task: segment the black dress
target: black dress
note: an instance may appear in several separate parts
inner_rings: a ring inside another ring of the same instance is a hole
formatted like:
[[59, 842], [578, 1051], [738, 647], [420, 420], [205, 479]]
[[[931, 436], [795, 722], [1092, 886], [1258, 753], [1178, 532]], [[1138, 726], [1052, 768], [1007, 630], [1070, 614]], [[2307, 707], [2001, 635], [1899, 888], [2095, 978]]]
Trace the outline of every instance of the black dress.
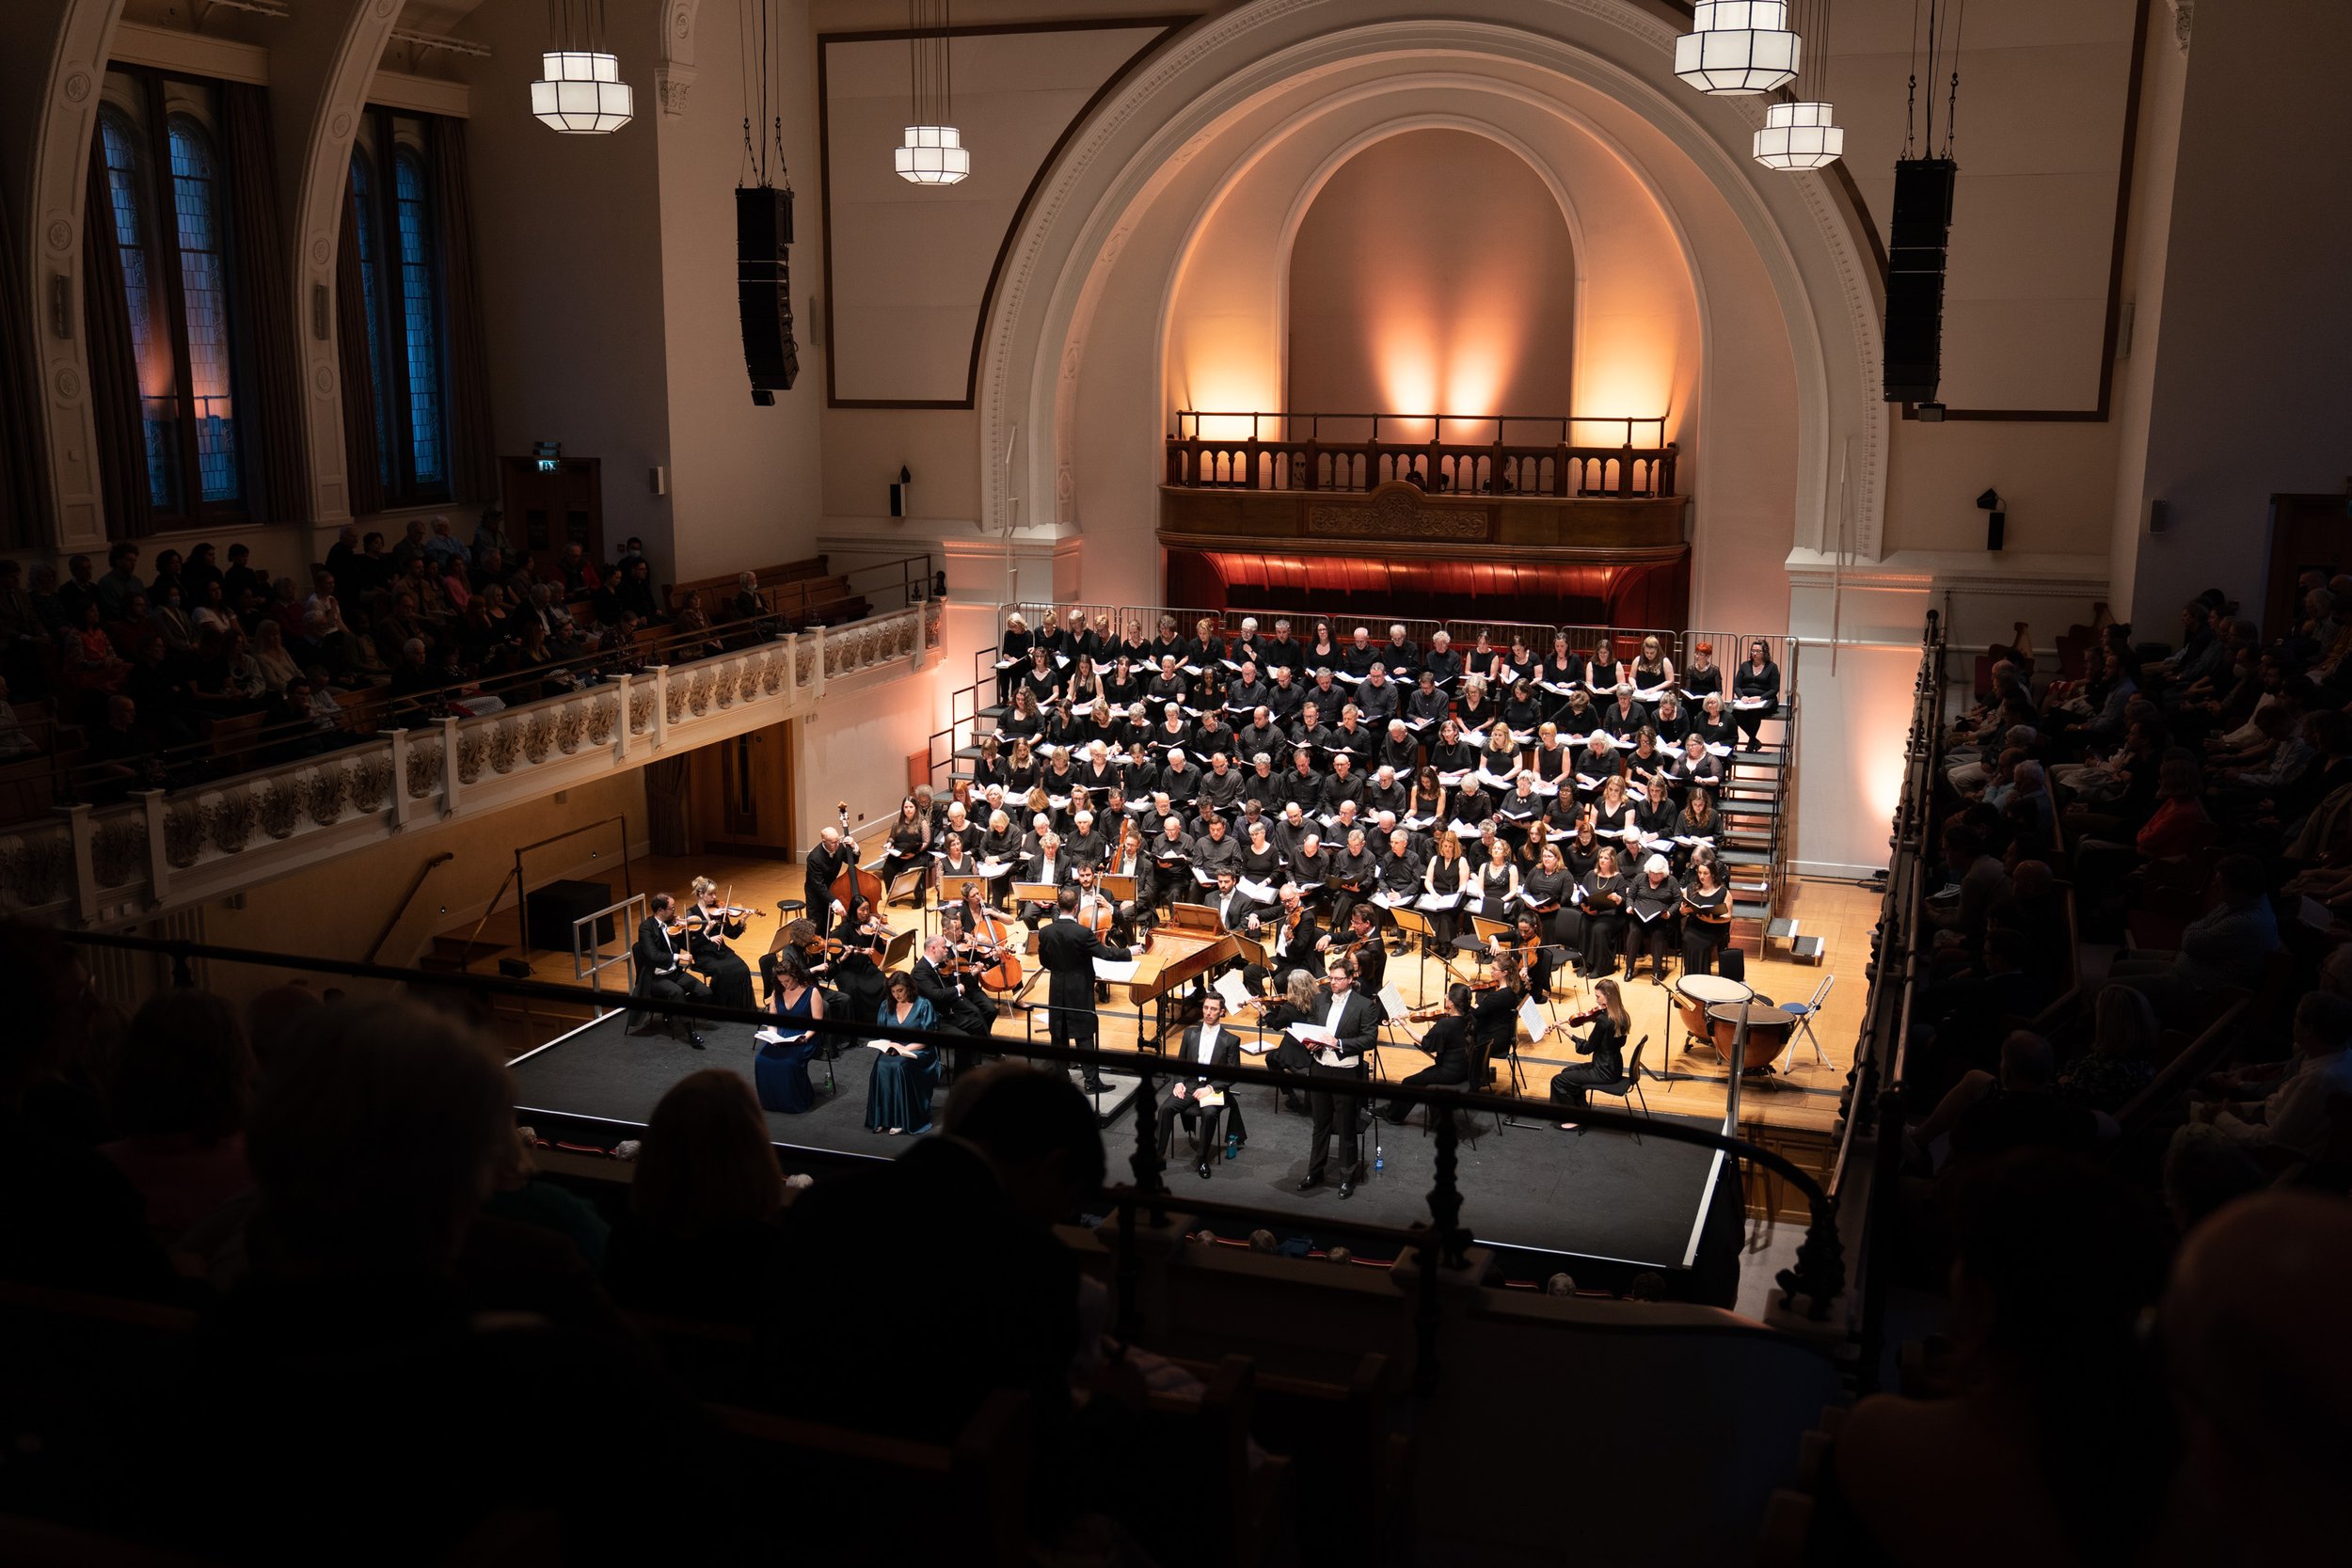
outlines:
[[1554, 1103], [1574, 1107], [1584, 1105], [1589, 1086], [1615, 1084], [1624, 1078], [1623, 1034], [1605, 1012], [1583, 1040], [1572, 1040], [1578, 1053], [1594, 1058], [1589, 1064], [1574, 1064], [1561, 1069], [1551, 1080], [1550, 1098]]
[[705, 927], [689, 934], [690, 963], [706, 976], [710, 989], [709, 1002], [715, 1006], [755, 1010], [756, 1006], [750, 968], [727, 944], [726, 938], [740, 938], [745, 928], [745, 919], [705, 916]]

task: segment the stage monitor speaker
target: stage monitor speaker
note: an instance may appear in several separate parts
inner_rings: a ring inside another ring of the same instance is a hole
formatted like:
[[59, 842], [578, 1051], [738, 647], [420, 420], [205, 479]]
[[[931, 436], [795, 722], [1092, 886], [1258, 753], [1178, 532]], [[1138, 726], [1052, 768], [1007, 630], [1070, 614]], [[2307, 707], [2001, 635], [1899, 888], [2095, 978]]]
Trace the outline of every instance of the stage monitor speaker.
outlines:
[[773, 391], [792, 388], [799, 368], [789, 297], [788, 249], [793, 238], [792, 192], [761, 186], [737, 188], [739, 314], [746, 365], [755, 404], [771, 404]]
[[1940, 338], [1947, 251], [1957, 169], [1952, 159], [1899, 160], [1891, 212], [1883, 394], [1886, 402], [1926, 403], [1934, 400], [1940, 379]]

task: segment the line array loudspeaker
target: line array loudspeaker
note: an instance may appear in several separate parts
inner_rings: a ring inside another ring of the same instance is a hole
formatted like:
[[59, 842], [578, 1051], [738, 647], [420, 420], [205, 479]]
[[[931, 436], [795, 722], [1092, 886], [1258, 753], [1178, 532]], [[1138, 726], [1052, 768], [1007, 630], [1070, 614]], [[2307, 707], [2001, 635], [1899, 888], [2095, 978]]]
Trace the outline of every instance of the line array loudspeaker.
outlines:
[[1883, 399], [1888, 402], [1926, 403], [1934, 400], [1940, 379], [1940, 341], [1947, 251], [1957, 170], [1953, 159], [1902, 159], [1897, 164], [1890, 226], [1886, 318], [1883, 338]]
[[789, 296], [788, 249], [793, 238], [792, 191], [763, 186], [737, 188], [739, 314], [745, 359], [755, 404], [772, 405], [774, 390], [791, 389], [800, 369]]

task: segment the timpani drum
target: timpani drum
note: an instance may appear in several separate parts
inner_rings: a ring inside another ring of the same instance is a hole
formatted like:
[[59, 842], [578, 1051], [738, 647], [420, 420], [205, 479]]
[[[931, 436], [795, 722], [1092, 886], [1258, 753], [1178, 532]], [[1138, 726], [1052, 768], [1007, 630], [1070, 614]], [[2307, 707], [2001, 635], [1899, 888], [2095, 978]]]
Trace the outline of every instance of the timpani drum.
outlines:
[[1740, 1026], [1744, 1020], [1747, 1033], [1745, 1050], [1739, 1068], [1742, 1071], [1754, 1071], [1771, 1067], [1787, 1049], [1797, 1021], [1795, 1017], [1768, 1003], [1717, 1003], [1706, 1009], [1712, 1027], [1712, 1039], [1719, 1057], [1728, 1063], [1738, 1043]]
[[1737, 1004], [1748, 1001], [1755, 993], [1744, 983], [1713, 974], [1684, 974], [1676, 984], [1678, 1012], [1688, 1038], [1697, 1042], [1709, 1042], [1712, 1038], [1708, 1010], [1709, 1006], [1720, 1004]]

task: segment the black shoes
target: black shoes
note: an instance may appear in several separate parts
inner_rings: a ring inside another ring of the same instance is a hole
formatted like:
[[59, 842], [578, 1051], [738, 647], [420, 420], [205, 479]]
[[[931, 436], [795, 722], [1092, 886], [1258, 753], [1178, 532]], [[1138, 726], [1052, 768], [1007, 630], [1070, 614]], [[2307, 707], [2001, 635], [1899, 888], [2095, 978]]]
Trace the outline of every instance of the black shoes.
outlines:
[[1211, 1169], [1208, 1164], [1204, 1161], [1198, 1164], [1197, 1168], [1197, 1174], [1200, 1180], [1208, 1180], [1211, 1176]]
[[1101, 1095], [1108, 1092], [1109, 1086], [1098, 1076], [1086, 1079], [1082, 1084], [1082, 1092], [1091, 1095]]
[[1351, 1197], [1355, 1190], [1355, 1184], [1353, 1180], [1343, 1180], [1339, 1187], [1337, 1196], [1343, 1200]]
[[1324, 1180], [1318, 1176], [1307, 1178], [1298, 1183], [1295, 1190], [1301, 1193], [1311, 1192], [1318, 1189], [1324, 1185]]
[[689, 1045], [697, 1051], [706, 1049], [706, 1039], [701, 1034], [690, 1030], [683, 1038]]
[[1287, 1111], [1298, 1114], [1309, 1114], [1311, 1109], [1303, 1096], [1295, 1091], [1284, 1091], [1282, 1101], [1283, 1108]]

